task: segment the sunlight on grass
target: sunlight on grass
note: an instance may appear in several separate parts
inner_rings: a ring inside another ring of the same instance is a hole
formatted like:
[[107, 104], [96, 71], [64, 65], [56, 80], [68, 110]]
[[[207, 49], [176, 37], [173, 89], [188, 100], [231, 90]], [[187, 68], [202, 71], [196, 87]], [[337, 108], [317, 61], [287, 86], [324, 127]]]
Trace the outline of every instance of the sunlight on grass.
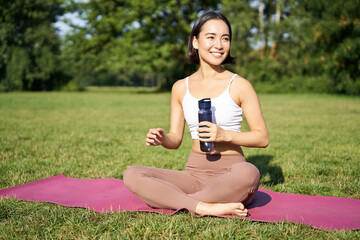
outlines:
[[[54, 92], [50, 93], [14, 93], [0, 94], [0, 189], [60, 174], [70, 177], [89, 178], [122, 178], [124, 169], [131, 165], [143, 165], [174, 169], [183, 169], [191, 148], [191, 139], [187, 128], [182, 146], [177, 150], [167, 150], [162, 148], [146, 147], [144, 139], [149, 127], [162, 127], [169, 130], [170, 94], [127, 88], [94, 89], [79, 93]], [[261, 187], [281, 192], [344, 197], [360, 198], [360, 98], [325, 95], [285, 95], [259, 95], [263, 111], [270, 133], [270, 146], [265, 149], [244, 148], [247, 160], [257, 166], [262, 174]], [[98, 214], [85, 209], [67, 208], [45, 203], [31, 203], [3, 198], [0, 202], [0, 238], [74, 238], [145, 238], [203, 238], [207, 239], [232, 238], [269, 238], [273, 239], [292, 238], [300, 238], [359, 239], [359, 231], [326, 232], [295, 224], [281, 223], [258, 223], [236, 219], [198, 218], [186, 213], [181, 213], [174, 216], [140, 213], [128, 213]], [[248, 129], [245, 121], [242, 130]]]

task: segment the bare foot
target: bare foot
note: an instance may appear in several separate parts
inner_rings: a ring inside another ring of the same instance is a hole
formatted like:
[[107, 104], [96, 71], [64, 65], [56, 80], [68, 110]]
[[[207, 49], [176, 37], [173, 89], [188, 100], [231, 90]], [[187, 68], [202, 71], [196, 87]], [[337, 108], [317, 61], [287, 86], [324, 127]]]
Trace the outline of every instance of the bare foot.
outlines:
[[200, 215], [231, 215], [244, 216], [244, 217], [248, 215], [248, 211], [244, 206], [242, 203], [205, 203], [200, 201], [196, 207], [195, 212], [196, 213]]

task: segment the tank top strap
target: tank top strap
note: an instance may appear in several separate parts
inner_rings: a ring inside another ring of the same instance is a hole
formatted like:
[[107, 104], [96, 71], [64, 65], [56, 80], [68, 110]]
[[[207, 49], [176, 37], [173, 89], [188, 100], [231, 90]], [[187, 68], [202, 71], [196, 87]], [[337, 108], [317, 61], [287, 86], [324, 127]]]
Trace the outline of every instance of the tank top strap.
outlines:
[[186, 89], [189, 90], [189, 88], [188, 81], [189, 77], [186, 77]]
[[230, 87], [230, 86], [232, 82], [237, 75], [238, 74], [234, 74], [229, 83], [227, 88], [229, 91]]

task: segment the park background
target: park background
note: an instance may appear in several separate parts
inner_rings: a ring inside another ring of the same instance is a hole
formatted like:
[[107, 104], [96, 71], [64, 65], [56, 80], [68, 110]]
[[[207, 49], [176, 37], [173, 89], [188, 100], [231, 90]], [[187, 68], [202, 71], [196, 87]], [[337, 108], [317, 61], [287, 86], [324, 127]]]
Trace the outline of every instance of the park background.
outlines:
[[[0, 91], [37, 90], [81, 90], [89, 86], [148, 86], [169, 90], [174, 82], [191, 74], [197, 67], [187, 64], [187, 44], [192, 25], [199, 15], [209, 10], [222, 11], [231, 22], [233, 32], [231, 54], [237, 58], [237, 64], [226, 67], [250, 80], [258, 92], [309, 92], [360, 95], [360, 5], [358, 0], [251, 0], [210, 0], [206, 1], [174, 0], [133, 0], [129, 1], [101, 0], [52, 0], [20, 0], [8, 1], [2, 0], [0, 7]], [[68, 26], [68, 31], [64, 32], [60, 26]]]
[[[0, 2], [0, 89], [5, 92], [0, 94], [0, 189], [62, 174], [77, 178], [122, 178], [124, 170], [130, 165], [141, 165], [180, 170], [184, 168], [192, 141], [187, 128], [181, 148], [173, 151], [158, 147], [146, 147], [144, 140], [149, 127], [160, 127], [169, 130], [170, 106], [170, 89], [173, 82], [190, 74], [196, 68], [186, 63], [186, 44], [191, 25], [200, 13], [209, 10], [221, 10], [230, 20], [233, 26], [232, 55], [237, 57], [237, 64], [227, 67], [250, 80], [258, 92], [263, 112], [270, 134], [270, 144], [266, 149], [244, 148], [246, 158], [261, 171], [261, 187], [277, 192], [352, 198], [360, 199], [360, 159], [359, 36], [359, 1], [135, 1], [79, 1], [16, 0]], [[11, 199], [0, 199], [0, 239], [232, 239], [360, 239], [360, 231], [324, 231], [293, 223], [261, 223], [244, 220], [206, 217], [199, 218], [184, 212], [171, 216], [131, 212], [98, 214], [87, 209], [69, 208], [47, 203], [32, 203]], [[69, 24], [67, 32], [58, 27], [60, 23]], [[241, 129], [246, 132], [248, 128], [245, 118]]]

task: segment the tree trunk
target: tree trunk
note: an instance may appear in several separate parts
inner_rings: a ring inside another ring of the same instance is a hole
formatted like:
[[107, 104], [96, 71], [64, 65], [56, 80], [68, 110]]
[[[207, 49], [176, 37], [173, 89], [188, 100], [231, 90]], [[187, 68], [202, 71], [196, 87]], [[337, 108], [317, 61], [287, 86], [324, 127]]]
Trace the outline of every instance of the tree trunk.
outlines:
[[259, 14], [259, 30], [261, 41], [260, 53], [260, 57], [263, 58], [265, 57], [265, 42], [266, 42], [264, 38], [264, 21], [263, 17], [264, 7], [261, 1], [259, 1], [259, 6], [258, 10]]
[[[278, 39], [277, 28], [275, 31], [275, 35], [273, 41], [273, 42], [270, 53], [270, 58], [271, 58], [275, 61], [277, 61], [277, 51]], [[277, 0], [276, 5], [275, 25], [277, 26], [280, 22], [281, 11], [280, 9], [281, 5], [280, 7], [281, 0]]]

